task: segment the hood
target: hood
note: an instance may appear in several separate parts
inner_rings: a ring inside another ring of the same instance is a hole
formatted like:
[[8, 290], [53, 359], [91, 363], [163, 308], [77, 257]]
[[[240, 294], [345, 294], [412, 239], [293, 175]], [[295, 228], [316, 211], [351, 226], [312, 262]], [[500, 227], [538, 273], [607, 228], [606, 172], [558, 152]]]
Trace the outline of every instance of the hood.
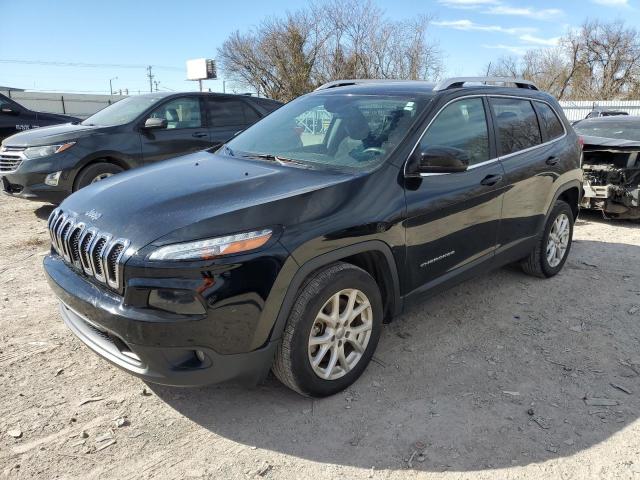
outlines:
[[23, 131], [13, 135], [4, 140], [5, 145], [20, 147], [25, 147], [47, 145], [73, 140], [110, 129], [110, 127], [87, 126], [79, 124], [68, 123], [58, 125], [46, 126]]
[[[268, 207], [277, 201], [297, 196], [351, 179], [354, 175], [324, 170], [314, 170], [282, 165], [270, 162], [223, 156], [204, 151], [123, 173], [84, 188], [67, 198], [60, 207], [62, 211], [76, 215], [79, 219], [105, 233], [130, 240], [133, 248], [139, 249], [160, 238], [182, 228], [209, 220], [207, 234], [213, 236], [273, 225], [274, 218]], [[244, 211], [229, 222], [230, 213]], [[290, 214], [293, 215], [296, 207], [292, 204]], [[248, 207], [261, 207], [247, 212]], [[218, 223], [215, 217], [221, 217]]]
[[599, 147], [622, 148], [636, 149], [640, 148], [640, 141], [617, 139], [603, 137], [591, 136], [582, 136], [584, 143], [584, 147]]

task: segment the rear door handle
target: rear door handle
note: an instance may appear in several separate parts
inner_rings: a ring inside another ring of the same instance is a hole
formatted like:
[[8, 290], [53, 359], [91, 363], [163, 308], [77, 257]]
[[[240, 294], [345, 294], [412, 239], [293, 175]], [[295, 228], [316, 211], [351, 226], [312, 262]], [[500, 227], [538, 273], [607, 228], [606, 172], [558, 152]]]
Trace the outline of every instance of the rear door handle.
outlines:
[[546, 161], [545, 163], [548, 165], [552, 166], [557, 164], [559, 161], [559, 159], [555, 156], [550, 156]]
[[492, 186], [498, 183], [502, 180], [503, 176], [499, 174], [494, 174], [496, 175], [488, 175], [480, 182], [482, 186], [483, 185], [488, 186]]
[[203, 138], [208, 136], [209, 135], [205, 132], [197, 132], [192, 134], [192, 137], [199, 138]]

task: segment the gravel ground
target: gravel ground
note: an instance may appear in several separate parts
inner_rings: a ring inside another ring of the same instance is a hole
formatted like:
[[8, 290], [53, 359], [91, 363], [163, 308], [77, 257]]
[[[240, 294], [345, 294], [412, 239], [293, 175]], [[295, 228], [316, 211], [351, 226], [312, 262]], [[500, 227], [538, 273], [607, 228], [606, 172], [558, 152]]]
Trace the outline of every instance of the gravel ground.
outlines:
[[508, 268], [465, 283], [419, 306], [385, 327], [375, 358], [361, 379], [347, 391], [325, 400], [310, 400], [296, 395], [271, 378], [254, 390], [228, 384], [197, 389], [176, 389], [147, 385], [107, 364], [82, 345], [63, 325], [40, 265], [48, 246], [46, 219], [52, 207], [1, 197], [0, 208], [0, 477], [32, 479], [73, 478], [215, 478], [321, 479], [328, 478], [425, 479], [640, 478], [640, 224], [607, 222], [592, 214], [584, 214], [576, 226], [574, 247], [563, 272], [549, 281], [532, 278]]

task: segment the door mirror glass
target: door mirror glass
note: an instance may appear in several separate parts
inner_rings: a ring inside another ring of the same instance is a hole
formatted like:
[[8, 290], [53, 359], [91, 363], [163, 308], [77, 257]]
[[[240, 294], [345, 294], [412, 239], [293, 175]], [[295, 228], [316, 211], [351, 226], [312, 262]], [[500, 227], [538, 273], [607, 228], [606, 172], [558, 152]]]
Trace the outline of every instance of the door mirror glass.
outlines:
[[461, 172], [467, 170], [470, 162], [469, 154], [463, 150], [446, 146], [439, 146], [435, 145], [422, 149], [419, 154], [418, 168], [420, 173], [448, 173]]
[[153, 118], [149, 118], [145, 121], [144, 128], [147, 129], [166, 129], [168, 125], [168, 121], [166, 119], [162, 118], [158, 118], [152, 117]]
[[17, 115], [19, 114], [19, 111], [15, 109], [8, 103], [0, 103], [0, 112], [4, 114]]

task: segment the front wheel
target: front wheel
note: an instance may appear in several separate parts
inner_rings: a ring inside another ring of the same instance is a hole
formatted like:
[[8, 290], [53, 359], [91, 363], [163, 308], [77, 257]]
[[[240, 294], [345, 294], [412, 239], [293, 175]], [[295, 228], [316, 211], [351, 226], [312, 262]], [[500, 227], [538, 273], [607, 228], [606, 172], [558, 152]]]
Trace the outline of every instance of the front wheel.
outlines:
[[74, 185], [74, 192], [90, 184], [100, 181], [123, 171], [123, 168], [111, 163], [103, 162], [99, 162], [90, 165], [86, 167], [79, 173]]
[[527, 258], [523, 260], [521, 264], [524, 271], [529, 274], [543, 278], [548, 278], [554, 276], [561, 270], [565, 263], [571, 247], [574, 222], [573, 212], [568, 204], [562, 200], [558, 200], [554, 206], [548, 218], [543, 232], [536, 246]]
[[355, 382], [365, 369], [371, 358], [378, 342], [382, 326], [383, 308], [379, 289], [375, 281], [366, 271], [348, 263], [336, 263], [315, 274], [302, 288], [293, 307], [274, 361], [273, 372], [282, 383], [303, 395], [321, 397], [337, 393]]

